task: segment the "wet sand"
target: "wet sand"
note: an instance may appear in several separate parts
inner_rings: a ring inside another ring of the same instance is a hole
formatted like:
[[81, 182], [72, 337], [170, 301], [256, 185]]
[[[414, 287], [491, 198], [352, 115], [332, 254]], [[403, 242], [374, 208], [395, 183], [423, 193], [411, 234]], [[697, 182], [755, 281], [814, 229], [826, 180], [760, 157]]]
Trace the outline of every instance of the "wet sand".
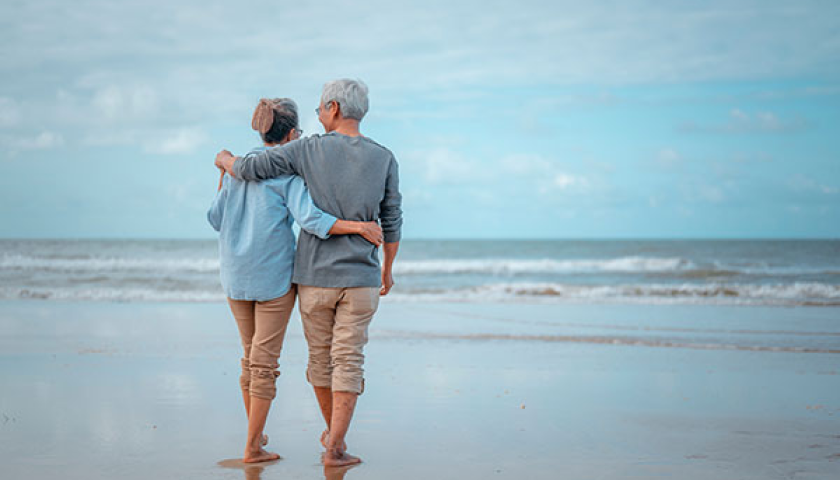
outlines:
[[840, 473], [840, 317], [839, 309], [688, 306], [404, 304], [384, 302], [371, 330], [366, 386], [347, 442], [366, 462], [347, 471], [325, 471], [319, 464], [321, 422], [312, 393], [304, 378], [306, 351], [297, 316], [293, 317], [281, 364], [278, 395], [268, 422], [269, 448], [285, 458], [256, 468], [239, 464], [246, 424], [237, 385], [239, 348], [235, 326], [224, 304], [137, 304], [0, 301], [0, 462], [4, 479], [175, 478], [227, 478], [466, 479], [645, 478], [710, 479], [837, 478]]

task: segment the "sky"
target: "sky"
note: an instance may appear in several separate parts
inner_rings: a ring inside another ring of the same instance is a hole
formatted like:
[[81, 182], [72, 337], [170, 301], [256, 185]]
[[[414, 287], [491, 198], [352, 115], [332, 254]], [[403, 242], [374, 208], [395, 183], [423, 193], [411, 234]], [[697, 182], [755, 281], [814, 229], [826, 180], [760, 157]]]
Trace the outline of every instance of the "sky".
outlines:
[[251, 113], [261, 97], [292, 97], [299, 104], [304, 135], [323, 132], [315, 113], [324, 81], [342, 77], [363, 79], [370, 88], [370, 110], [362, 124], [363, 133], [391, 149], [399, 162], [404, 215], [403, 238], [840, 238], [840, 4], [835, 1], [527, 1], [321, 2], [178, 0], [110, 1], [6, 0], [0, 4], [0, 201], [0, 238], [214, 238], [205, 216], [219, 178], [212, 159], [223, 148], [242, 154], [260, 142], [250, 125]]

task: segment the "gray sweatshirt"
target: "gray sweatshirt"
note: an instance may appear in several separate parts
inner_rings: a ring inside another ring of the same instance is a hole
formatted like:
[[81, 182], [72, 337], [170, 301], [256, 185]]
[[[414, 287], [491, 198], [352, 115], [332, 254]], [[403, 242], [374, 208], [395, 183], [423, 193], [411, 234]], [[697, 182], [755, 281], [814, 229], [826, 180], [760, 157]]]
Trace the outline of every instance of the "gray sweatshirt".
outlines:
[[[388, 149], [365, 137], [352, 137], [332, 132], [324, 135], [314, 135], [260, 152], [253, 152], [235, 162], [233, 170], [236, 177], [250, 182], [286, 175], [299, 175], [305, 180], [312, 198], [317, 206], [326, 212], [341, 219], [359, 221], [380, 221], [386, 243], [398, 242], [401, 236], [402, 214], [397, 161]], [[337, 235], [324, 240], [301, 230], [295, 260], [292, 282], [302, 285], [326, 287], [375, 287], [381, 285], [381, 274], [377, 248], [358, 235]]]

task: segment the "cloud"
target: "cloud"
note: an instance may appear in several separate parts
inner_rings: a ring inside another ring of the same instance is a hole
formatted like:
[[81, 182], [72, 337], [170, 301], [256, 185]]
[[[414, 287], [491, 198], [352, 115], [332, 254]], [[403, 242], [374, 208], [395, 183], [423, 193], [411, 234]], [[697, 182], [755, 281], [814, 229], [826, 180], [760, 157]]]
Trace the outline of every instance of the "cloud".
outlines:
[[207, 135], [199, 128], [184, 128], [167, 134], [158, 140], [147, 143], [145, 148], [147, 152], [168, 155], [185, 154], [192, 153], [207, 139]]
[[14, 99], [6, 97], [0, 97], [0, 128], [9, 127], [17, 125], [20, 120], [20, 112], [17, 103]]
[[[0, 5], [0, 18], [16, 19], [2, 28], [0, 73], [4, 79], [0, 95], [14, 94], [20, 112], [56, 110], [49, 118], [25, 119], [0, 102], [0, 124], [60, 132], [65, 138], [89, 139], [85, 143], [141, 145], [148, 131], [206, 124], [211, 118], [242, 118], [245, 125], [256, 100], [267, 93], [315, 100], [322, 81], [339, 76], [362, 76], [372, 87], [372, 121], [448, 120], [481, 117], [474, 105], [492, 104], [505, 89], [542, 87], [553, 93], [532, 112], [527, 105], [519, 111], [523, 129], [539, 130], [542, 109], [621, 105], [612, 85], [652, 84], [810, 75], [814, 78], [838, 73], [836, 58], [840, 35], [831, 18], [840, 6], [776, 5], [750, 0], [663, 4], [635, 1], [620, 4], [528, 1], [487, 7], [477, 0], [450, 2], [439, 0], [407, 5], [378, 0], [351, 5], [340, 2], [304, 3], [291, 9], [272, 1], [257, 1], [242, 9], [227, 3], [208, 4], [196, 0], [127, 2], [37, 0], [32, 2], [5, 2]], [[755, 113], [750, 121], [724, 125], [724, 131], [791, 131], [798, 123]], [[339, 42], [312, 29], [327, 18], [359, 26]], [[302, 119], [308, 134], [321, 129], [304, 108]], [[569, 93], [564, 86], [590, 84], [589, 90]], [[688, 130], [717, 130], [720, 126], [686, 125]], [[263, 19], [275, 17], [284, 28], [273, 28]], [[276, 58], [271, 46], [282, 45], [283, 59]], [[108, 130], [105, 140], [97, 139], [104, 130]], [[54, 99], [43, 92], [59, 92]], [[461, 19], [471, 18], [468, 28]]]
[[697, 192], [700, 198], [708, 202], [713, 203], [720, 203], [724, 201], [726, 197], [721, 187], [713, 185], [707, 185], [703, 184], [698, 186]]
[[564, 173], [557, 173], [554, 177], [553, 185], [562, 190], [566, 190], [573, 187], [580, 187], [585, 188], [589, 186], [589, 182], [585, 177], [572, 175]]
[[704, 124], [691, 121], [686, 122], [679, 126], [678, 130], [687, 133], [710, 133], [733, 134], [756, 133], [788, 133], [801, 131], [809, 127], [808, 121], [801, 117], [796, 117], [789, 119], [782, 119], [772, 112], [758, 112], [751, 114], [736, 108], [730, 109], [728, 121], [720, 123]]
[[113, 120], [130, 121], [139, 117], [150, 117], [158, 111], [158, 101], [156, 92], [148, 86], [130, 87], [122, 87], [110, 85], [97, 90], [92, 99], [92, 103], [98, 113], [106, 119]]
[[6, 135], [0, 138], [2, 144], [14, 154], [19, 151], [26, 150], [46, 150], [60, 147], [65, 144], [64, 137], [60, 134], [49, 131], [44, 131], [36, 135], [10, 136]]
[[540, 101], [545, 105], [552, 105], [558, 107], [609, 107], [618, 105], [626, 100], [609, 91], [600, 91], [598, 92], [593, 92], [573, 94], [562, 94]]
[[437, 146], [428, 149], [409, 151], [403, 157], [402, 167], [408, 175], [416, 175], [430, 185], [461, 185], [465, 183], [474, 183], [481, 179], [487, 180], [493, 176], [492, 168], [486, 163], [482, 164], [478, 161], [452, 148], [441, 146]]
[[[176, 82], [183, 86], [248, 90], [257, 85], [305, 86], [339, 74], [363, 75], [375, 83], [404, 91], [474, 91], [489, 80], [499, 86], [645, 83], [750, 79], [799, 75], [816, 76], [837, 73], [837, 4], [769, 3], [756, 0], [660, 3], [641, 0], [624, 2], [527, 1], [495, 4], [491, 9], [479, 0], [455, 2], [440, 0], [406, 4], [377, 0], [352, 4], [330, 1], [289, 6], [268, 0], [249, 3], [248, 9], [225, 3], [151, 1], [112, 3], [93, 0], [6, 2], [0, 8], [1, 17], [17, 20], [4, 24], [3, 73], [18, 72], [18, 82], [56, 83], [87, 76], [99, 82], [157, 79], [161, 86]], [[314, 28], [327, 18], [358, 27], [337, 41]], [[63, 73], [54, 79], [35, 77], [46, 65]], [[270, 46], [283, 46], [283, 60], [275, 58]], [[276, 19], [284, 28], [272, 28], [264, 19]]]
[[732, 192], [732, 185], [726, 184], [709, 184], [702, 180], [690, 180], [678, 185], [678, 191], [682, 194], [678, 197], [670, 198], [660, 196], [656, 198], [657, 205], [667, 203], [673, 206], [699, 204], [720, 204], [730, 200], [728, 193]]
[[670, 167], [675, 166], [679, 164], [683, 161], [683, 156], [675, 150], [671, 148], [663, 148], [658, 152], [657, 157], [657, 161], [659, 165], [666, 167]]
[[499, 162], [500, 168], [506, 178], [515, 178], [519, 181], [523, 182], [535, 191], [543, 195], [559, 192], [565, 192], [574, 191], [579, 193], [588, 190], [592, 183], [586, 176], [568, 172], [560, 163], [537, 154], [513, 154], [501, 158]]
[[840, 193], [840, 188], [821, 182], [802, 174], [796, 174], [788, 179], [787, 184], [788, 188], [795, 192], [810, 193], [817, 193], [825, 195], [835, 195]]
[[[551, 199], [557, 201], [571, 194], [592, 193], [598, 185], [590, 176], [571, 171], [558, 161], [537, 154], [525, 153], [507, 155], [499, 157], [487, 156], [480, 160], [462, 153], [454, 148], [438, 146], [430, 149], [413, 151], [403, 156], [401, 171], [407, 191], [413, 191], [412, 199], [420, 202], [427, 201], [431, 192], [456, 189], [472, 201], [484, 206]], [[425, 196], [419, 195], [419, 191], [426, 192]]]
[[554, 168], [552, 162], [542, 156], [535, 154], [512, 154], [502, 158], [500, 162], [504, 169], [514, 175], [526, 176], [531, 175], [544, 176], [551, 173]]

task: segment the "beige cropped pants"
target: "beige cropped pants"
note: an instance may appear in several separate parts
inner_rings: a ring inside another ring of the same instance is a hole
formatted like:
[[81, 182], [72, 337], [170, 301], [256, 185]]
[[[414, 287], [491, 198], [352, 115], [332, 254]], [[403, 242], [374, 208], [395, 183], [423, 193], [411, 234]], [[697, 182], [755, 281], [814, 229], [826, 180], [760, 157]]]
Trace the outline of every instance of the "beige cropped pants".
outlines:
[[241, 360], [242, 372], [240, 376], [240, 386], [252, 396], [259, 398], [272, 400], [276, 394], [276, 377], [280, 375], [278, 368], [278, 362], [290, 316], [295, 302], [295, 285], [284, 296], [262, 302], [227, 299], [239, 330], [244, 354]]
[[307, 370], [307, 379], [313, 386], [330, 388], [334, 391], [348, 392], [360, 394], [364, 391], [363, 367], [364, 361], [363, 349], [368, 340], [368, 328], [379, 303], [379, 287], [329, 288], [298, 285], [300, 309], [304, 332], [309, 348], [309, 358]]

